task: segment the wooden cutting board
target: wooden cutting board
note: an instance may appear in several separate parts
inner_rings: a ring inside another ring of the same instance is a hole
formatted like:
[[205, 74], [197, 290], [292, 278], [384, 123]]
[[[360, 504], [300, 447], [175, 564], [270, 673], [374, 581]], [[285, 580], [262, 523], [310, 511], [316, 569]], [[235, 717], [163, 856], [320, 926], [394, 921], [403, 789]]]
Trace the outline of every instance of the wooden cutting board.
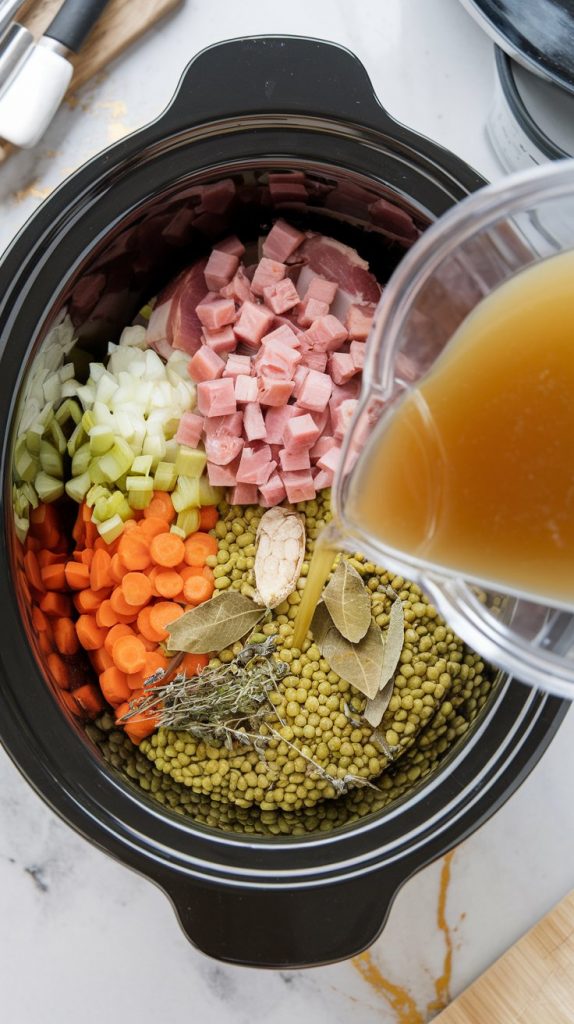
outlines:
[[433, 1024], [574, 1024], [574, 890], [497, 961], [446, 1009], [434, 1019]]

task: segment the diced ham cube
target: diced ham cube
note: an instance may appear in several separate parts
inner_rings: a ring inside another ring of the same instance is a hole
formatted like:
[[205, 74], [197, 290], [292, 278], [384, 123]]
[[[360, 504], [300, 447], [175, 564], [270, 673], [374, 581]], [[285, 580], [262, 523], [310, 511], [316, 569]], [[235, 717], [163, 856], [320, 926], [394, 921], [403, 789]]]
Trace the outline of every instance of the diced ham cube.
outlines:
[[215, 243], [213, 247], [216, 250], [236, 256], [239, 260], [245, 252], [245, 247], [238, 237], [233, 235]]
[[278, 283], [269, 285], [263, 288], [263, 296], [265, 304], [277, 315], [281, 315], [299, 303], [299, 296], [293, 283], [288, 277]]
[[358, 341], [366, 341], [373, 321], [374, 312], [372, 307], [362, 307], [358, 305], [351, 305], [347, 311], [345, 322], [349, 337]]
[[326, 370], [328, 357], [326, 352], [320, 352], [306, 347], [303, 351], [303, 364], [309, 369], [315, 370], [322, 373]]
[[294, 381], [261, 375], [258, 380], [259, 388], [259, 401], [261, 405], [278, 407], [286, 405], [294, 389]]
[[197, 386], [197, 409], [203, 415], [209, 417], [229, 415], [236, 412], [236, 402], [234, 392], [234, 383], [232, 378], [220, 378], [222, 379], [201, 382]]
[[293, 393], [296, 399], [298, 397], [300, 390], [306, 377], [308, 372], [308, 369], [305, 365], [301, 365], [296, 368], [294, 375], [294, 391]]
[[319, 275], [313, 275], [304, 298], [307, 299], [314, 299], [326, 303], [329, 307], [334, 300], [337, 289], [337, 283], [329, 281]]
[[218, 291], [230, 282], [236, 272], [239, 265], [239, 257], [221, 250], [213, 249], [207, 263], [204, 273], [206, 284], [209, 290]]
[[258, 347], [263, 336], [268, 333], [273, 323], [274, 317], [273, 313], [264, 307], [251, 302], [247, 301], [243, 304], [239, 318], [234, 327], [236, 336], [251, 347]]
[[313, 446], [319, 436], [319, 430], [312, 417], [308, 414], [296, 416], [290, 419], [286, 425], [284, 431], [284, 437], [285, 447], [291, 452], [300, 450], [301, 448], [308, 449]]
[[301, 232], [294, 228], [282, 219], [278, 219], [275, 223], [263, 243], [262, 248], [264, 256], [278, 261], [283, 262], [294, 253], [300, 244], [304, 241], [305, 235]]
[[317, 427], [319, 432], [319, 436], [325, 433], [330, 434], [332, 433], [331, 424], [331, 415], [329, 407], [325, 407], [327, 408], [320, 412], [315, 411], [310, 414]]
[[343, 324], [332, 314], [328, 314], [315, 320], [310, 328], [303, 334], [303, 342], [314, 349], [324, 352], [327, 351], [331, 352], [339, 348], [347, 338], [347, 331]]
[[327, 407], [332, 391], [332, 381], [328, 374], [319, 372], [315, 370], [309, 370], [298, 395], [298, 405], [305, 409], [313, 411], [321, 412]]
[[279, 454], [279, 462], [283, 471], [294, 471], [310, 469], [311, 464], [308, 448], [300, 448], [302, 449], [290, 451], [286, 449], [280, 449]]
[[317, 491], [333, 486], [332, 485], [334, 477], [334, 472], [330, 470], [321, 469], [314, 475], [314, 484]]
[[229, 500], [232, 505], [251, 505], [257, 503], [258, 494], [257, 485], [241, 483], [234, 487], [230, 494]]
[[190, 361], [188, 365], [188, 373], [193, 381], [197, 382], [214, 380], [222, 376], [225, 365], [224, 360], [212, 349], [204, 344], [195, 354]]
[[294, 503], [302, 501], [312, 500], [316, 495], [316, 491], [312, 475], [309, 470], [285, 472], [281, 475], [289, 502]]
[[263, 342], [255, 360], [256, 373], [261, 376], [277, 377], [283, 379], [293, 380], [295, 371], [302, 358], [301, 354], [296, 348], [281, 341]]
[[336, 408], [332, 414], [333, 429], [335, 438], [342, 440], [346, 433], [352, 419], [358, 403], [356, 399], [347, 399]]
[[234, 353], [229, 356], [223, 372], [223, 377], [236, 377], [239, 375], [251, 375], [251, 368], [252, 370], [251, 359], [249, 356]]
[[235, 460], [244, 447], [244, 443], [241, 437], [226, 435], [218, 436], [205, 437], [205, 449], [209, 462], [220, 466], [227, 465]]
[[310, 451], [310, 456], [312, 460], [316, 460], [335, 446], [336, 442], [333, 436], [324, 435], [318, 438], [318, 439]]
[[241, 456], [237, 472], [237, 483], [255, 484], [259, 486], [266, 483], [269, 479], [276, 467], [276, 463], [271, 460], [271, 450], [269, 445], [263, 445], [259, 450], [249, 447], [244, 447]]
[[299, 336], [295, 333], [295, 327], [290, 323], [284, 323], [265, 335], [262, 339], [262, 345], [265, 346], [268, 342], [280, 341], [291, 347], [300, 348]]
[[196, 313], [203, 326], [207, 328], [211, 331], [216, 331], [228, 324], [233, 323], [235, 316], [235, 305], [233, 299], [223, 298], [213, 298], [204, 300], [196, 306]]
[[243, 414], [239, 411], [232, 414], [215, 416], [205, 419], [203, 429], [206, 437], [218, 437], [227, 435], [232, 436], [241, 436], [243, 420]]
[[263, 257], [257, 266], [251, 282], [251, 287], [254, 294], [261, 297], [264, 295], [264, 289], [270, 286], [276, 285], [285, 277], [287, 268], [283, 263], [264, 257]]
[[210, 331], [204, 327], [203, 332], [205, 344], [219, 354], [233, 352], [237, 344], [237, 340], [231, 325], [227, 325], [220, 330], [216, 331]]
[[329, 356], [329, 368], [333, 382], [338, 385], [342, 385], [346, 383], [358, 372], [351, 353], [335, 352]]
[[209, 482], [212, 486], [233, 487], [236, 483], [236, 471], [239, 460], [238, 459], [234, 462], [223, 466], [207, 461], [207, 471]]
[[228, 298], [232, 298], [235, 302], [240, 303], [247, 301], [253, 301], [254, 297], [251, 290], [250, 281], [245, 272], [244, 268], [240, 266], [230, 283], [225, 286], [221, 289], [221, 295]]
[[258, 393], [258, 387], [256, 378], [248, 375], [241, 374], [235, 377], [235, 398], [238, 403], [253, 403], [257, 401]]
[[192, 448], [197, 448], [202, 434], [204, 422], [203, 417], [191, 412], [184, 412], [181, 418], [175, 438], [178, 444], [185, 445]]
[[345, 401], [351, 399], [357, 399], [360, 392], [361, 383], [359, 378], [356, 376], [343, 385], [333, 385], [331, 398], [329, 402], [329, 407], [331, 411], [331, 415], [334, 415], [336, 409]]
[[335, 473], [339, 465], [341, 449], [340, 446], [333, 446], [330, 450], [323, 455], [317, 460], [317, 464], [320, 469], [328, 470]]
[[291, 405], [284, 405], [273, 408], [269, 408], [265, 415], [266, 438], [269, 444], [274, 444], [283, 445], [283, 437], [285, 428], [290, 419], [297, 414], [296, 408]]
[[366, 345], [365, 343], [353, 340], [350, 345], [350, 353], [357, 371], [362, 371], [365, 360]]
[[201, 209], [207, 211], [217, 213], [223, 213], [228, 207], [235, 196], [237, 191], [235, 182], [232, 178], [227, 178], [201, 187]]
[[267, 483], [262, 485], [259, 489], [262, 500], [261, 503], [266, 507], [271, 507], [280, 503], [286, 497], [286, 493], [284, 485], [278, 473], [274, 473], [269, 479]]
[[303, 327], [309, 328], [317, 318], [328, 315], [329, 310], [329, 304], [315, 298], [305, 298], [298, 309], [297, 322]]
[[304, 184], [296, 182], [278, 182], [270, 181], [269, 186], [270, 197], [274, 203], [292, 203], [296, 202], [303, 203], [308, 199], [308, 191]]
[[255, 402], [250, 402], [245, 405], [243, 427], [245, 435], [248, 441], [252, 442], [266, 438], [266, 427], [259, 403]]

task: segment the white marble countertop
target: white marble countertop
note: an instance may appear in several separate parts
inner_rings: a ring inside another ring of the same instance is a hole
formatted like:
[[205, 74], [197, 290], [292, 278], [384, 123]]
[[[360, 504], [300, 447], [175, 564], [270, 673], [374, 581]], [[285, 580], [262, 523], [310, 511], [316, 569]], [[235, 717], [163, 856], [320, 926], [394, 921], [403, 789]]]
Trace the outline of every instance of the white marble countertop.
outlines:
[[[424, 1024], [439, 993], [454, 996], [573, 886], [574, 812], [570, 781], [574, 774], [574, 716], [569, 715], [552, 745], [530, 777], [499, 813], [446, 859], [427, 868], [405, 885], [394, 905], [386, 929], [367, 956], [339, 965], [302, 972], [268, 972], [218, 965], [188, 945], [164, 896], [152, 885], [88, 845], [48, 811], [4, 755], [0, 755], [0, 1014], [6, 1024], [77, 1024], [147, 1024], [185, 1018], [208, 1024], [308, 1024]], [[256, 0], [187, 0], [182, 8], [79, 94], [77, 104], [64, 106], [36, 151], [16, 155], [0, 169], [0, 246], [5, 246], [50, 190], [91, 155], [157, 115], [166, 104], [188, 59], [199, 49], [223, 38], [249, 34], [296, 33], [328, 38], [350, 47], [365, 64], [381, 101], [395, 117], [455, 151], [491, 179], [500, 173], [483, 133], [493, 87], [492, 47], [456, 0], [330, 0], [292, 0], [282, 5]]]

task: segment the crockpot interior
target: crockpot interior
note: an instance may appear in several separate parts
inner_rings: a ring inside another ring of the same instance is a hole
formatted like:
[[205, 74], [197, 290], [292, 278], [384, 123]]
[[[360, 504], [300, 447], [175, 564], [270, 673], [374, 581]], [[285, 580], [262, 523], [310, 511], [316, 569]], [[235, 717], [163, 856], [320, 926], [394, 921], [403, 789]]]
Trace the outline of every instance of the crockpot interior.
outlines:
[[[235, 164], [182, 178], [117, 220], [94, 240], [90, 253], [62, 281], [60, 295], [41, 325], [35, 350], [24, 367], [12, 443], [18, 433], [18, 419], [27, 402], [44, 339], [65, 314], [72, 319], [80, 341], [72, 353], [78, 377], [86, 376], [89, 360], [103, 358], [108, 341], [116, 341], [123, 327], [136, 317], [140, 308], [181, 269], [208, 251], [214, 241], [234, 232], [256, 253], [257, 241], [279, 214], [300, 228], [322, 232], [358, 249], [383, 285], [409, 246], [431, 221], [428, 212], [386, 185], [332, 166], [312, 166], [294, 160], [288, 168], [270, 159], [264, 162]], [[252, 808], [222, 808], [206, 795], [197, 794], [160, 773], [114, 726], [111, 712], [95, 723], [83, 723], [72, 690], [61, 690], [50, 673], [49, 644], [38, 632], [30, 596], [19, 568], [19, 546], [14, 536], [12, 571], [22, 617], [39, 668], [73, 728], [84, 730], [86, 756], [101, 759], [103, 770], [117, 774], [117, 785], [135, 786], [143, 799], [161, 803], [166, 813], [186, 813], [200, 825], [249, 834], [300, 834], [347, 826], [359, 817], [382, 813], [392, 802], [408, 799], [461, 744], [498, 686], [495, 671], [486, 666], [465, 683], [454, 681], [452, 691], [401, 757], [386, 769], [374, 788], [356, 789], [314, 808], [273, 814]], [[87, 661], [79, 658], [73, 662], [74, 677], [80, 684], [92, 671]]]

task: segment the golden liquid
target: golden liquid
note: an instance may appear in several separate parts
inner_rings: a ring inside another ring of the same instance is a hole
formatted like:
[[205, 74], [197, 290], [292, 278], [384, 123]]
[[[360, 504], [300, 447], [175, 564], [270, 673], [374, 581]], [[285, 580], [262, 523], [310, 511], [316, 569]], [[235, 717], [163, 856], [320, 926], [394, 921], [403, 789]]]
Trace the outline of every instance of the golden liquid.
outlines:
[[490, 582], [496, 587], [571, 606], [574, 602], [574, 251], [529, 267], [485, 298], [462, 324], [429, 374], [380, 425], [363, 454], [350, 484], [346, 515], [383, 545], [438, 567], [445, 567], [471, 579]]
[[315, 609], [320, 599], [323, 587], [332, 567], [337, 551], [332, 548], [328, 542], [322, 544], [320, 536], [311, 560], [302, 598], [298, 608], [294, 626], [293, 641], [293, 647], [301, 650], [313, 617]]

